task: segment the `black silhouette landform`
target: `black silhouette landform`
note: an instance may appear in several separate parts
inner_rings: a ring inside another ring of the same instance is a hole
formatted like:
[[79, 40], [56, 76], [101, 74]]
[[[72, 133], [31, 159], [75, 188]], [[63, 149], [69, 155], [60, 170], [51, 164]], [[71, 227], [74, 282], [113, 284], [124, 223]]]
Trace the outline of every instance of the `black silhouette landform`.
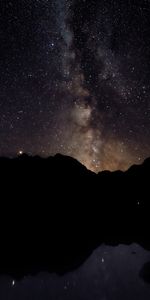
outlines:
[[33, 157], [24, 154], [13, 159], [5, 158], [0, 158], [0, 188], [1, 192], [0, 207], [0, 274], [11, 274], [17, 278], [21, 278], [25, 275], [32, 274], [42, 271], [56, 272], [60, 274], [72, 270], [80, 265], [92, 252], [97, 247], [103, 243], [110, 245], [137, 243], [146, 249], [150, 250], [150, 236], [149, 232], [150, 226], [150, 213], [149, 206], [150, 198], [149, 194], [150, 188], [150, 158], [146, 159], [142, 165], [135, 165], [125, 172], [118, 171], [114, 172], [105, 171], [98, 174], [93, 173], [75, 159], [58, 154], [53, 157], [45, 158], [41, 158], [37, 156]]

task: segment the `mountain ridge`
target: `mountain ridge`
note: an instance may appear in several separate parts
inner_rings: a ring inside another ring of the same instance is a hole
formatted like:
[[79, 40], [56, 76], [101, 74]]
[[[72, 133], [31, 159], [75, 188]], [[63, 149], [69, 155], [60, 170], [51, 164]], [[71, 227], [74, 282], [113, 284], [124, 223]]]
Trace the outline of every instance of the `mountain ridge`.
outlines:
[[112, 170], [105, 169], [101, 171], [95, 172], [86, 167], [84, 164], [77, 159], [68, 155], [66, 155], [59, 153], [59, 152], [54, 155], [46, 156], [48, 157], [43, 157], [39, 155], [31, 155], [24, 152], [22, 154], [18, 154], [17, 156], [8, 157], [6, 156], [2, 156], [1, 155], [0, 160], [11, 160], [9, 161], [18, 160], [23, 160], [27, 159], [32, 160], [44, 160], [42, 161], [49, 160], [53, 160], [57, 159], [61, 162], [62, 159], [67, 161], [67, 160], [71, 162], [71, 161], [75, 163], [75, 162], [79, 165], [83, 167], [87, 170], [93, 173], [97, 174], [105, 172], [113, 173], [118, 172], [126, 173], [127, 172], [131, 169], [132, 170], [133, 168], [140, 167], [147, 164], [150, 165], [150, 157], [145, 158], [141, 163], [134, 164], [130, 166], [125, 170], [123, 170], [117, 169], [112, 171]]
[[26, 274], [33, 274], [40, 271], [46, 270], [61, 274], [77, 267], [91, 254], [94, 249], [103, 243], [111, 245], [138, 243], [146, 249], [150, 250], [150, 243], [149, 230], [150, 226], [149, 215], [149, 193], [150, 159], [146, 159], [142, 165], [133, 166], [125, 172], [119, 171], [112, 172], [106, 171], [97, 174], [91, 171], [74, 159], [60, 154], [48, 158], [32, 157], [25, 154], [12, 159], [6, 158], [0, 158], [0, 240], [1, 244], [0, 251], [0, 274], [12, 274], [19, 279]]

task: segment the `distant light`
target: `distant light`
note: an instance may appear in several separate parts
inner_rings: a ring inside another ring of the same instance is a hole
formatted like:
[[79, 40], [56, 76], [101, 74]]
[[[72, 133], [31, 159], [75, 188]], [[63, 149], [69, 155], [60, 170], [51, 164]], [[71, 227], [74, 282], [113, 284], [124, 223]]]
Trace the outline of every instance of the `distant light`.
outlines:
[[12, 286], [16, 285], [15, 284], [15, 280], [12, 281]]
[[104, 263], [104, 258], [102, 258], [102, 263]]
[[23, 151], [21, 150], [19, 150], [18, 155], [22, 155], [23, 153]]

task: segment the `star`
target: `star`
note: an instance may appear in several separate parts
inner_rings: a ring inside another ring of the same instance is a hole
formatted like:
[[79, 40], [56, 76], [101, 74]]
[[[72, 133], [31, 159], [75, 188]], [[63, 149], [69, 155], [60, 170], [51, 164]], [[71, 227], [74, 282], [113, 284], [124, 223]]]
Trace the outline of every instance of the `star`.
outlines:
[[14, 287], [16, 282], [15, 281], [14, 279], [11, 284], [12, 286], [13, 287]]
[[[130, 6], [125, 15], [124, 11], [125, 5], [121, 5], [116, 0], [112, 6], [111, 1], [77, 1], [68, 0], [44, 1], [38, 0], [31, 4], [23, 2], [18, 8], [17, 2], [12, 5], [10, 1], [6, 10], [5, 0], [2, 4], [0, 25], [2, 29], [0, 56], [3, 62], [0, 66], [0, 120], [0, 156], [23, 155], [22, 148], [32, 155], [40, 155], [49, 156], [59, 152], [75, 158], [95, 172], [106, 170], [126, 170], [133, 164], [139, 164], [150, 155], [150, 107], [149, 103], [150, 87], [150, 62], [148, 54], [148, 43], [150, 35], [150, 30], [146, 21], [149, 14], [148, 6], [137, 1], [136, 5]], [[33, 11], [37, 17], [32, 18]], [[125, 144], [121, 145], [123, 139]], [[134, 31], [131, 21], [134, 25]]]
[[19, 156], [23, 155], [23, 151], [21, 150], [19, 150], [18, 153]]

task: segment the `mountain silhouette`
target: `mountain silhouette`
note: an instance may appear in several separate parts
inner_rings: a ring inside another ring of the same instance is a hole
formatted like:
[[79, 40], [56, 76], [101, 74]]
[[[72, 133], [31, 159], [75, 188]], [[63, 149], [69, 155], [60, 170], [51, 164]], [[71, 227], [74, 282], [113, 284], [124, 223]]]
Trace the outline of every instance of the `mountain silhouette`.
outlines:
[[8, 158], [0, 158], [0, 256], [0, 274], [12, 274], [19, 279], [26, 274], [32, 274], [45, 270], [62, 274], [75, 268], [81, 264], [92, 252], [97, 247], [102, 243], [113, 245], [121, 243], [129, 244], [134, 242], [140, 244], [146, 249], [150, 250], [150, 245], [149, 226], [150, 222], [149, 209], [149, 197], [150, 158], [146, 159], [142, 165], [133, 166], [125, 172], [120, 171], [112, 172], [106, 171], [96, 174], [89, 170], [76, 160], [70, 157], [58, 154], [53, 157], [41, 158], [38, 156], [32, 157], [24, 154], [12, 159]]

